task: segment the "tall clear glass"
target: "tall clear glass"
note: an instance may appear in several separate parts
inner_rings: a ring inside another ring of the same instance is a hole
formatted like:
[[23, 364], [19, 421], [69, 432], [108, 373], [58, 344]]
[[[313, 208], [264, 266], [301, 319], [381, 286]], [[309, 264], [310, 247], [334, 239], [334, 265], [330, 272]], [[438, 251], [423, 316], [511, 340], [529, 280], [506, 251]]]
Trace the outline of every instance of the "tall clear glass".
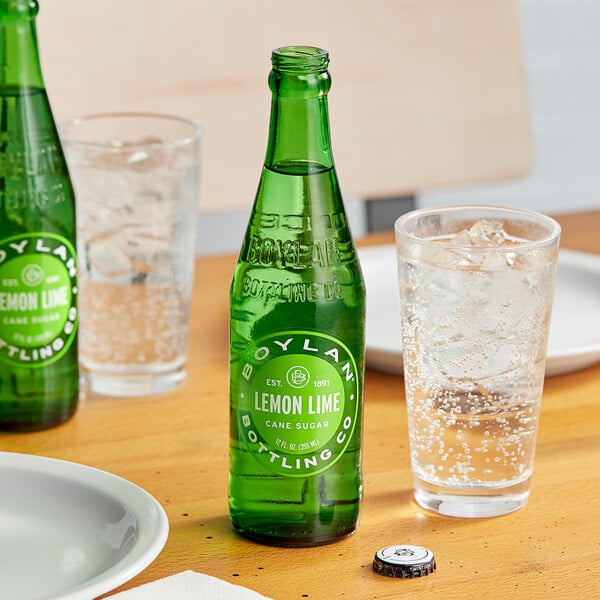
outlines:
[[500, 207], [474, 206], [451, 206], [413, 211], [399, 218], [395, 225], [402, 320], [404, 371], [415, 500], [424, 508], [447, 515], [466, 517], [496, 516], [516, 510], [527, 502], [534, 459], [560, 233], [560, 226], [551, 218], [534, 212]]
[[191, 120], [169, 115], [134, 113], [114, 113], [79, 118], [62, 125], [60, 130], [77, 198], [80, 304], [80, 362], [85, 386], [96, 393], [114, 396], [137, 396], [169, 391], [184, 381], [190, 305], [194, 271], [199, 189], [201, 126]]

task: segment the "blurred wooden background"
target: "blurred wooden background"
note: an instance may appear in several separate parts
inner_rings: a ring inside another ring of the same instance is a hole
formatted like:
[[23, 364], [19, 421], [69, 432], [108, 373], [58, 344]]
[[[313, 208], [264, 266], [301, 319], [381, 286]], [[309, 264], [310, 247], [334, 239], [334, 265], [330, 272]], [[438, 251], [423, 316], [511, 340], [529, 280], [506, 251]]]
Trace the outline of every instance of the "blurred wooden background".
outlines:
[[316, 44], [330, 50], [333, 85], [330, 95], [330, 117], [337, 170], [346, 196], [370, 199], [404, 194], [441, 185], [514, 178], [525, 173], [530, 163], [527, 101], [523, 77], [517, 0], [328, 0], [305, 0], [301, 3], [261, 0], [251, 2], [194, 0], [40, 0], [38, 31], [45, 80], [57, 121], [100, 111], [158, 111], [181, 115], [200, 121], [205, 127], [203, 176], [200, 205], [203, 212], [228, 211], [251, 206], [265, 152], [270, 102], [267, 80], [272, 48], [290, 44]]

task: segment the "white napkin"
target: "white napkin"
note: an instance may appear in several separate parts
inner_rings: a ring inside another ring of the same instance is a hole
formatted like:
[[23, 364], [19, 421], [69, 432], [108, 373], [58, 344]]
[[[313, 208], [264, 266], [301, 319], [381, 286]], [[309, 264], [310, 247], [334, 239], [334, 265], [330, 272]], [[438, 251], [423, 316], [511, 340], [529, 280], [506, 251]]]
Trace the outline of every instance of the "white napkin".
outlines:
[[254, 600], [270, 600], [270, 599], [252, 590], [236, 585], [227, 582], [211, 576], [189, 570], [113, 595], [110, 600]]

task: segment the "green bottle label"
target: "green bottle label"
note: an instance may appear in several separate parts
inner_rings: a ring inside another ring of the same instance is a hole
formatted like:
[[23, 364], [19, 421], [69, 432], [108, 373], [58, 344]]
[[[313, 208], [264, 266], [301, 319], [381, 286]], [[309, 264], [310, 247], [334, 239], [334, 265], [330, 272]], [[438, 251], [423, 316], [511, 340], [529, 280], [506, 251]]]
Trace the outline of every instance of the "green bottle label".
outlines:
[[238, 379], [236, 406], [238, 425], [243, 443], [262, 466], [278, 474], [293, 477], [303, 477], [323, 472], [337, 461], [349, 444], [356, 424], [359, 396], [359, 382], [354, 358], [346, 346], [334, 337], [319, 333], [302, 331], [290, 331], [267, 336], [250, 345], [242, 357]]
[[0, 360], [13, 365], [32, 368], [44, 366], [58, 360], [70, 347], [75, 337], [77, 326], [77, 268], [74, 248], [65, 237], [47, 233], [31, 233], [0, 240]]

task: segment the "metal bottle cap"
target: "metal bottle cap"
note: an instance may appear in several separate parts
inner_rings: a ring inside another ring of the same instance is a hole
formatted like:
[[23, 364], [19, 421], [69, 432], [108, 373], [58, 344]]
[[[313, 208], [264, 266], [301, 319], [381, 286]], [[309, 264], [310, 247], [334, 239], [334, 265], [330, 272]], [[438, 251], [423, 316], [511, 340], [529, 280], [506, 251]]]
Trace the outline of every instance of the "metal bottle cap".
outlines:
[[410, 545], [394, 545], [380, 549], [375, 555], [373, 562], [373, 570], [380, 574], [396, 578], [410, 578], [426, 576], [433, 572], [436, 567], [435, 557], [431, 551], [422, 547]]

